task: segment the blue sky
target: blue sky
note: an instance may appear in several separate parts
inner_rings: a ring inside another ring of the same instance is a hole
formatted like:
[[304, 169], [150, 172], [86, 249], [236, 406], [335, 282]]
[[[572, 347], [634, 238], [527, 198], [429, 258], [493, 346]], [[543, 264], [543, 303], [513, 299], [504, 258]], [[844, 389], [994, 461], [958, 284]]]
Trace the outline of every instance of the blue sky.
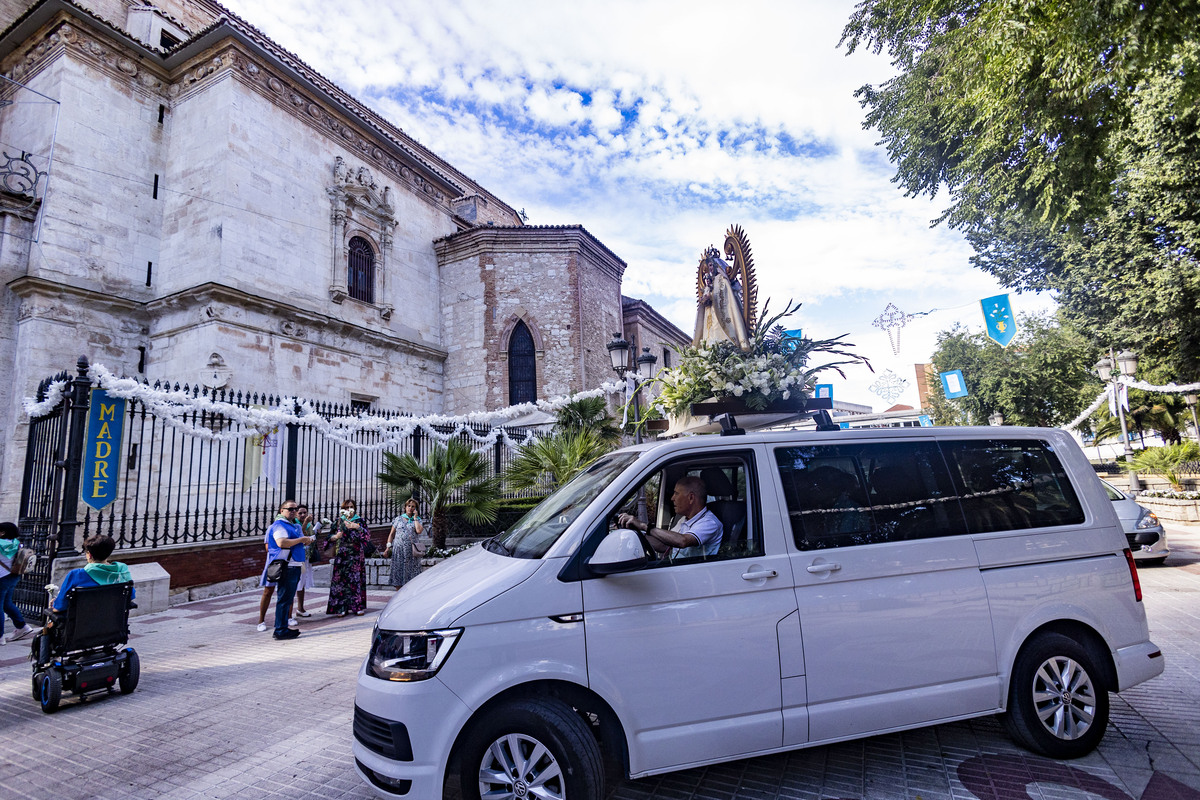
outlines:
[[[978, 300], [1005, 291], [968, 263], [970, 249], [955, 232], [928, 224], [944, 207], [938, 200], [905, 198], [890, 180], [894, 172], [874, 132], [861, 130], [863, 113], [852, 93], [864, 83], [878, 83], [892, 74], [887, 59], [860, 52], [848, 57], [836, 44], [854, 3], [829, 0], [758, 2], [510, 2], [407, 0], [403, 3], [229, 0], [224, 4], [510, 204], [527, 212], [531, 224], [582, 224], [628, 263], [624, 294], [645, 299], [690, 334], [695, 315], [694, 272], [704, 247], [718, 245], [730, 223], [744, 226], [754, 251], [761, 298], [778, 310], [790, 298], [804, 304], [786, 326], [822, 338], [843, 334], [871, 359], [877, 375], [855, 368], [845, 381], [833, 374], [835, 397], [883, 409], [891, 404], [869, 390], [879, 374], [891, 370], [910, 384], [896, 402], [917, 405], [913, 364], [929, 360], [937, 332], [959, 323], [983, 329]], [[937, 309], [900, 329], [900, 352], [895, 355], [887, 335], [871, 323], [891, 303], [907, 314]], [[1017, 313], [1049, 307], [1047, 298], [1011, 295]]]

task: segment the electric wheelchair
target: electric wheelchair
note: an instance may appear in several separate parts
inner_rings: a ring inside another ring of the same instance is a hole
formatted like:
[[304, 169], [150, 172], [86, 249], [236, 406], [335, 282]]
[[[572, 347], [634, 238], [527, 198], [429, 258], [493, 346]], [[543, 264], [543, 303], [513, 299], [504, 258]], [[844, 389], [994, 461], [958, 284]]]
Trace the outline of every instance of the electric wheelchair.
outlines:
[[116, 584], [72, 588], [68, 593], [64, 612], [52, 615], [52, 622], [35, 638], [31, 647], [33, 697], [40, 702], [43, 712], [50, 713], [57, 709], [64, 691], [72, 692], [83, 700], [89, 695], [119, 689], [122, 694], [131, 693], [137, 686], [140, 675], [139, 657], [134, 649], [125, 646], [129, 637], [128, 612], [137, 605], [132, 601], [133, 583], [125, 582]]

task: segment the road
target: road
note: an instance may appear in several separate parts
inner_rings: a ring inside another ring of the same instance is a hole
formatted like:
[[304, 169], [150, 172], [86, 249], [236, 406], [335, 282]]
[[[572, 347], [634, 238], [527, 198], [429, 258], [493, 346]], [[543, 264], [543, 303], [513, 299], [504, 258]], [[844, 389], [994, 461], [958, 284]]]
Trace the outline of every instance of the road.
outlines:
[[[131, 695], [111, 695], [83, 703], [68, 699], [57, 713], [45, 716], [30, 695], [30, 668], [20, 645], [0, 646], [0, 798], [184, 800], [230, 798], [369, 798], [374, 796], [353, 771], [350, 741], [355, 674], [368, 645], [375, 614], [339, 619], [317, 614], [303, 621], [303, 636], [281, 643], [256, 630], [258, 593], [246, 593], [187, 604], [131, 621], [132, 641], [142, 660], [141, 686]], [[1200, 527], [1169, 529], [1175, 553], [1165, 566], [1140, 571], [1152, 636], [1167, 657], [1165, 674], [1112, 698], [1112, 726], [1097, 752], [1075, 762], [1051, 762], [1014, 747], [992, 717], [621, 783], [611, 791], [613, 800], [802, 800], [876, 799], [1051, 800], [1200, 800]], [[376, 612], [388, 599], [386, 593], [370, 595], [370, 608]], [[310, 609], [323, 609], [324, 592], [309, 597]]]

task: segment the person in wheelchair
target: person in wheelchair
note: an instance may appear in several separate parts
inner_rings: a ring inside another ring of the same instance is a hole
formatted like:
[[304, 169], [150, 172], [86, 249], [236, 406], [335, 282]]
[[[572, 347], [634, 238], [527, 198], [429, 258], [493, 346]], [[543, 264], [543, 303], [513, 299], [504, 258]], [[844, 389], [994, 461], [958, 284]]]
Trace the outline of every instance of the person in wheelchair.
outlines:
[[[96, 534], [84, 540], [83, 547], [87, 563], [84, 567], [73, 569], [66, 574], [48, 613], [45, 627], [42, 634], [35, 639], [35, 651], [42, 662], [49, 661], [54, 626], [59, 623], [61, 614], [65, 611], [68, 595], [72, 588], [115, 584], [132, 581], [132, 577], [126, 564], [108, 561], [115, 548], [115, 542], [112, 537], [105, 534]], [[131, 601], [137, 592], [131, 587]], [[131, 608], [137, 606], [131, 602]]]
[[46, 628], [34, 640], [31, 655], [33, 662], [33, 694], [47, 714], [58, 708], [62, 693], [67, 690], [83, 698], [95, 693], [106, 693], [119, 688], [124, 695], [136, 689], [140, 673], [140, 663], [136, 651], [126, 646], [129, 635], [128, 616], [133, 604], [134, 588], [129, 570], [124, 564], [108, 562], [116, 544], [110, 536], [99, 534], [85, 539], [86, 566], [68, 572], [47, 616]]

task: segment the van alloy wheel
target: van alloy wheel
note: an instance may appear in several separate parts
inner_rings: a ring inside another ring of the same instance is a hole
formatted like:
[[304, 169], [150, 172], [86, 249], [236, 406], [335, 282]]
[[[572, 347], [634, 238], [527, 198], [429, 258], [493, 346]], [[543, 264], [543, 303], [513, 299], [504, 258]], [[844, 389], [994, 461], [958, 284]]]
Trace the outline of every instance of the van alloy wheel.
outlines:
[[1038, 716], [1046, 730], [1058, 739], [1075, 740], [1085, 735], [1094, 721], [1096, 709], [1096, 690], [1090, 677], [1078, 662], [1064, 656], [1055, 656], [1046, 660], [1037, 671], [1033, 685], [1034, 702]]
[[1109, 700], [1105, 677], [1089, 649], [1084, 643], [1064, 634], [1044, 632], [1027, 642], [1017, 656], [1011, 674], [1008, 707], [1002, 720], [1010, 736], [1020, 745], [1039, 754], [1058, 759], [1078, 758], [1092, 751], [1103, 737], [1109, 719]]
[[601, 800], [604, 796], [604, 771], [599, 746], [590, 729], [572, 707], [557, 698], [518, 699], [489, 708], [470, 728], [463, 741], [459, 776], [464, 800]]

